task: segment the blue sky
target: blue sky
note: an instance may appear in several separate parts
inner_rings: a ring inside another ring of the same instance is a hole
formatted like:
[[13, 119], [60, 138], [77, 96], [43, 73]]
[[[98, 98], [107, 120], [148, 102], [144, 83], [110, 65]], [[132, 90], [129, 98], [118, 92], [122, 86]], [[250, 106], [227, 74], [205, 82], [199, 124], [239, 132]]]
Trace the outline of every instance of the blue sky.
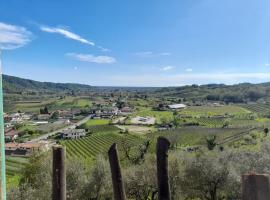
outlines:
[[3, 50], [3, 59], [4, 73], [12, 75], [43, 81], [83, 83], [93, 85], [136, 86], [173, 86], [189, 84], [222, 83], [230, 84], [242, 82], [251, 82], [255, 83], [270, 81], [270, 1], [265, 0], [146, 0], [129, 1], [125, 0], [77, 0], [56, 0], [36, 1], [0, 0], [0, 46]]

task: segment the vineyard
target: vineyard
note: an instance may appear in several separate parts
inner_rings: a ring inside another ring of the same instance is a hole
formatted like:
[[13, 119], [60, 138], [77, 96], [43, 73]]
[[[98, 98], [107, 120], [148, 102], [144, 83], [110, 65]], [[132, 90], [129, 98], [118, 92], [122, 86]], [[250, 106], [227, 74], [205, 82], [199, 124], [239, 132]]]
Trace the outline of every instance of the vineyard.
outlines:
[[67, 149], [67, 157], [70, 158], [94, 158], [99, 154], [105, 154], [113, 143], [118, 143], [116, 144], [121, 145], [122, 141], [124, 140], [128, 143], [134, 145], [134, 146], [143, 142], [143, 139], [137, 136], [132, 135], [128, 134], [110, 133], [102, 133], [98, 134], [94, 134], [90, 136], [87, 137], [74, 140], [70, 140], [62, 141], [61, 144], [65, 145]]
[[256, 113], [261, 115], [264, 116], [268, 116], [270, 113], [270, 105], [268, 104], [257, 103], [255, 104], [246, 104], [240, 105], [244, 108]]
[[193, 106], [187, 108], [179, 112], [184, 115], [195, 116], [207, 116], [224, 115], [233, 115], [235, 116], [248, 114], [250, 112], [244, 108], [238, 106], [232, 105], [224, 105], [222, 106]]
[[12, 176], [20, 173], [24, 166], [28, 163], [28, 159], [24, 157], [15, 157], [7, 156], [6, 159], [6, 172], [8, 176]]
[[202, 145], [206, 143], [206, 137], [216, 135], [217, 139], [217, 141], [221, 141], [226, 138], [242, 132], [247, 130], [249, 129], [243, 128], [214, 128], [194, 127], [183, 127], [183, 128], [165, 131], [160, 131], [158, 132], [154, 135], [152, 136], [156, 137], [160, 135], [170, 138], [168, 139], [173, 138], [174, 140], [178, 140], [180, 146], [187, 147], [187, 146]]

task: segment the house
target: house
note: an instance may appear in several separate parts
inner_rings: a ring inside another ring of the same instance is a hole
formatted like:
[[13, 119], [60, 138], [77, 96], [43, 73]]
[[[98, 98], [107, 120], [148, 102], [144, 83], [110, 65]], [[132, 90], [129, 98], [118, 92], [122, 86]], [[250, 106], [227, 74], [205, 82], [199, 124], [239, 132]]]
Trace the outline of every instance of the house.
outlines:
[[23, 113], [21, 115], [22, 120], [25, 121], [30, 120], [32, 117], [32, 115]]
[[50, 114], [39, 114], [37, 117], [38, 120], [49, 120], [50, 118]]
[[70, 129], [66, 130], [61, 133], [61, 137], [64, 139], [75, 139], [80, 138], [86, 136], [86, 132], [85, 129]]
[[121, 112], [121, 114], [126, 115], [127, 114], [131, 114], [133, 111], [133, 109], [127, 106], [125, 107], [124, 107], [120, 110]]
[[6, 143], [5, 148], [6, 155], [14, 155], [19, 156], [19, 155], [23, 156], [31, 154], [35, 152], [42, 151], [44, 151], [48, 149], [48, 146], [44, 143], [34, 143], [31, 142], [27, 143]]
[[65, 119], [69, 119], [73, 117], [73, 115], [72, 111], [68, 110], [58, 110], [59, 116], [59, 118]]
[[6, 141], [13, 141], [19, 136], [19, 132], [18, 131], [11, 128], [12, 129], [6, 129], [5, 133], [5, 137]]
[[175, 110], [179, 109], [183, 109], [187, 107], [185, 104], [171, 104], [173, 105], [168, 105], [169, 108]]

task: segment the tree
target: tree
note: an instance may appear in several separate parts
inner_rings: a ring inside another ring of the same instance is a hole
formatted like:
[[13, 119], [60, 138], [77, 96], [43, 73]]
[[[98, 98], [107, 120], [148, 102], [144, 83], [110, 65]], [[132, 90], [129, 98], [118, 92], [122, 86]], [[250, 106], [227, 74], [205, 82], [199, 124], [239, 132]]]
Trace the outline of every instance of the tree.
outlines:
[[226, 119], [223, 124], [222, 128], [228, 128], [230, 124], [231, 120], [230, 119]]
[[268, 128], [264, 128], [264, 131], [263, 129], [265, 137], [268, 135], [269, 131], [269, 129]]
[[156, 167], [156, 161], [154, 156], [150, 155], [146, 158], [145, 162], [140, 165], [132, 166], [128, 168], [123, 171], [123, 176], [125, 177], [124, 181], [126, 190], [126, 194], [128, 198], [128, 199], [143, 200], [149, 200], [147, 199], [155, 200], [157, 199], [157, 195], [158, 189], [157, 190]]
[[49, 114], [49, 112], [47, 106], [45, 106], [45, 107], [40, 109], [40, 114]]
[[52, 113], [54, 114], [51, 115], [51, 119], [54, 119], [55, 120], [59, 118], [59, 113], [60, 112], [56, 111]]
[[202, 154], [201, 156], [193, 158], [187, 161], [185, 165], [183, 177], [181, 181], [181, 187], [184, 194], [187, 199], [192, 199], [213, 200], [224, 199], [224, 195], [222, 191], [225, 189], [229, 179], [229, 175], [228, 160], [225, 158], [220, 158], [217, 156], [209, 154]]
[[212, 135], [214, 136], [211, 136], [207, 138], [206, 137], [207, 146], [208, 150], [213, 150], [217, 144], [216, 141], [216, 135]]

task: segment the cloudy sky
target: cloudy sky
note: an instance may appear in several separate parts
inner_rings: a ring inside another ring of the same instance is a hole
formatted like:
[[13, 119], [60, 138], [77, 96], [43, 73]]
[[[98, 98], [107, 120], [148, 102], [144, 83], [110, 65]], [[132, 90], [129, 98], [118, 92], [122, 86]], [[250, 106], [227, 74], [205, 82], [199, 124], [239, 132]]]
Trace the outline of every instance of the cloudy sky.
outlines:
[[263, 82], [270, 81], [270, 1], [266, 0], [148, 0], [129, 1], [125, 0], [77, 0], [56, 0], [36, 1], [0, 0], [0, 47], [3, 52], [3, 61], [4, 73], [11, 75], [42, 81], [83, 83], [93, 85], [133, 86], [172, 86], [189, 84], [222, 83], [230, 84], [242, 82]]

